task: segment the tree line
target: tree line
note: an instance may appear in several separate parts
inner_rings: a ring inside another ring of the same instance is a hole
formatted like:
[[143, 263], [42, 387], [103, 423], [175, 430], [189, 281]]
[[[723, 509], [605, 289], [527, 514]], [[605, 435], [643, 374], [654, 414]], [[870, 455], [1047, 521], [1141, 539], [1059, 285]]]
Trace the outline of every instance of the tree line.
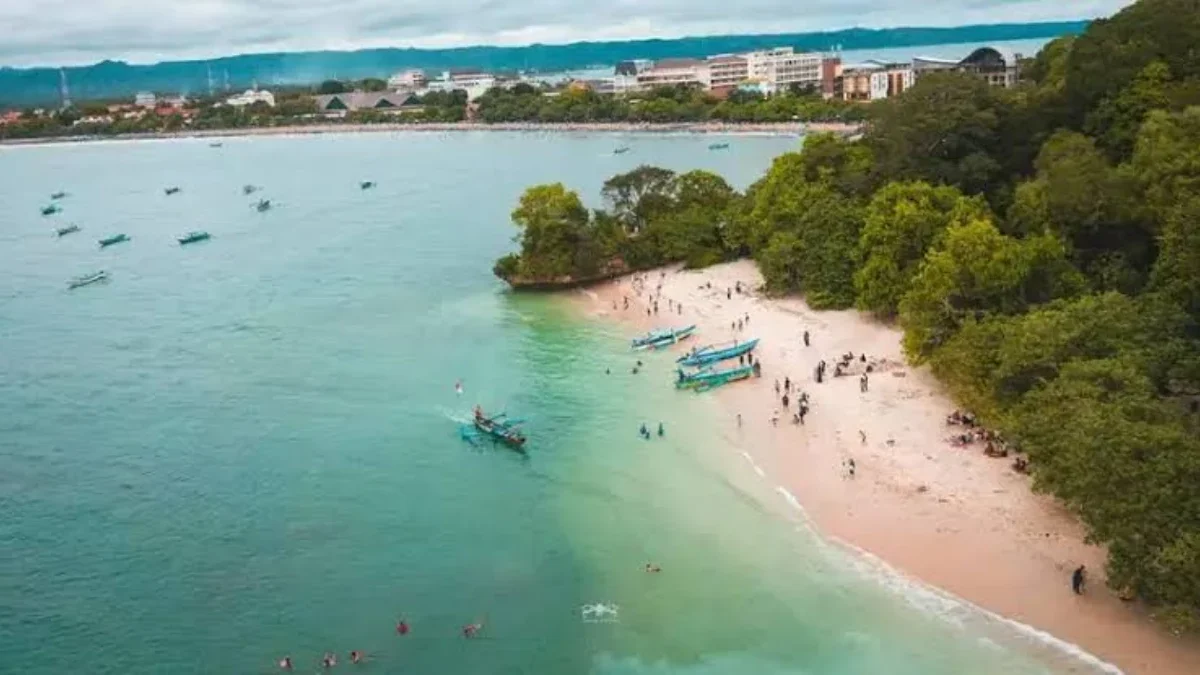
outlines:
[[590, 212], [561, 184], [532, 187], [511, 216], [520, 230], [520, 252], [499, 260], [494, 271], [506, 280], [572, 279], [681, 261], [692, 268], [749, 255], [759, 264], [769, 293], [803, 293], [814, 308], [856, 308], [899, 324], [910, 361], [929, 365], [958, 401], [1028, 454], [1034, 489], [1054, 494], [1083, 520], [1093, 541], [1108, 547], [1107, 582], [1126, 597], [1141, 597], [1173, 628], [1200, 626], [1200, 59], [1200, 0], [1142, 0], [1079, 34], [1050, 42], [1028, 66], [1019, 87], [996, 89], [965, 73], [928, 74], [902, 95], [871, 107], [867, 131], [859, 141], [810, 135], [800, 151], [779, 156], [765, 175], [740, 194], [714, 173], [642, 167], [611, 178], [603, 186], [604, 208]]

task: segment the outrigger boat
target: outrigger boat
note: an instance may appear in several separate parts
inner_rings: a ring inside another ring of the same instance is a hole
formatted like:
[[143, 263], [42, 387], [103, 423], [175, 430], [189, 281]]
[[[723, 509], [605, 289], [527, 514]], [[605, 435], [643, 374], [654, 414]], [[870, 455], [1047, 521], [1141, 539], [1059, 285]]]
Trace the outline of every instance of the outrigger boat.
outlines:
[[259, 189], [257, 186], [250, 184], [245, 184], [242, 189], [244, 195], [249, 195], [255, 193]]
[[614, 149], [613, 154], [623, 154], [629, 151], [631, 149], [627, 146], [622, 146]]
[[181, 191], [180, 187], [172, 186], [164, 189], [164, 194], [168, 196], [173, 195]]
[[719, 143], [713, 143], [708, 146], [708, 150], [715, 150], [728, 149], [730, 145], [728, 142], [723, 142]]
[[694, 324], [682, 328], [674, 329], [664, 329], [653, 331], [631, 341], [632, 348], [636, 350], [653, 348], [657, 349], [674, 344], [692, 335], [698, 326]]
[[204, 231], [192, 231], [183, 236], [178, 238], [179, 245], [185, 245], [210, 239], [210, 234]]
[[[476, 406], [473, 417], [473, 427], [479, 434], [505, 444], [517, 451], [524, 452], [523, 447], [527, 439], [518, 427], [524, 420], [509, 419], [506, 413], [500, 413], [489, 417], [484, 414], [480, 408]], [[463, 438], [469, 438], [465, 432]]]
[[119, 234], [104, 238], [99, 240], [99, 247], [104, 248], [119, 243], [129, 241], [129, 237], [124, 234]]
[[52, 215], [61, 211], [62, 207], [58, 203], [53, 203], [46, 206], [41, 209], [41, 214], [44, 216]]
[[64, 191], [58, 191], [60, 192], [55, 192], [50, 195], [51, 200], [59, 200], [65, 198], [68, 194]]
[[727, 345], [710, 345], [696, 349], [684, 356], [679, 358], [677, 362], [684, 366], [698, 367], [738, 357], [753, 351], [759, 342], [757, 338], [744, 342], [734, 342]]
[[735, 381], [746, 379], [752, 376], [758, 376], [761, 372], [759, 364], [733, 367], [721, 370], [703, 369], [692, 373], [688, 373], [681, 369], [677, 369], [677, 379], [675, 385], [677, 389], [693, 389], [697, 391], [705, 391]]
[[108, 279], [108, 273], [102, 270], [82, 277], [79, 277], [68, 282], [68, 289], [73, 289], [103, 281]]
[[56, 229], [57, 236], [60, 237], [73, 233], [80, 231], [80, 226], [73, 224], [68, 226]]
[[270, 199], [261, 199], [255, 206], [258, 212], [265, 212], [271, 209], [272, 205]]
[[360, 181], [360, 189], [363, 190], [374, 188], [377, 184], [373, 181]]

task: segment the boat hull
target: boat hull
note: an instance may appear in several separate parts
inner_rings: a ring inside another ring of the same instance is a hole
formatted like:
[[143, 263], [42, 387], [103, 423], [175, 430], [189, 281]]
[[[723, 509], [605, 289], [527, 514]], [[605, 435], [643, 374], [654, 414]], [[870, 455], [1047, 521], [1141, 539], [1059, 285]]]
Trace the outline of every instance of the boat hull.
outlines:
[[632, 346], [634, 350], [655, 349], [662, 348], [676, 343], [691, 336], [696, 331], [697, 325], [691, 325], [680, 329], [653, 333], [646, 336], [632, 340]]
[[684, 366], [697, 367], [711, 364], [739, 357], [753, 351], [757, 346], [759, 339], [755, 339], [727, 348], [705, 351], [709, 348], [703, 348], [693, 353], [680, 358], [676, 361]]
[[504, 427], [487, 420], [482, 420], [476, 419], [473, 424], [479, 432], [497, 442], [502, 443], [515, 450], [523, 452], [526, 440], [524, 436], [514, 434], [513, 430]]
[[754, 366], [741, 366], [718, 371], [703, 371], [691, 374], [686, 374], [681, 371], [675, 385], [677, 389], [690, 389], [698, 391], [704, 391], [732, 382], [748, 378], [754, 375], [755, 371]]

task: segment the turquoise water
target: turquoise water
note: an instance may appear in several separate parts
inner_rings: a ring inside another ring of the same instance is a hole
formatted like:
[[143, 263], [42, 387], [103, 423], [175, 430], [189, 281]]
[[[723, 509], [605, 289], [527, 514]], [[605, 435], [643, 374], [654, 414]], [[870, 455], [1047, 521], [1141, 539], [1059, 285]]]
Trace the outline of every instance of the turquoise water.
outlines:
[[[511, 247], [508, 213], [527, 184], [561, 179], [593, 202], [604, 178], [642, 162], [719, 171], [744, 188], [797, 139], [737, 136], [727, 152], [709, 152], [709, 137], [476, 134], [230, 139], [218, 150], [200, 140], [0, 149], [0, 550], [0, 662], [5, 673], [267, 673], [287, 653], [301, 672], [317, 672], [320, 653], [358, 649], [373, 655], [362, 671], [379, 673], [1014, 674], [1087, 671], [1064, 655], [953, 602], [909, 587], [821, 541], [730, 453], [714, 427], [711, 400], [672, 391], [665, 356], [634, 376], [624, 334], [578, 316], [558, 299], [508, 295], [490, 274], [491, 260]], [[529, 455], [463, 442], [458, 427], [474, 403], [528, 418]], [[620, 606], [615, 623], [584, 623], [579, 606], [599, 601]], [[110, 282], [67, 292], [64, 280], [100, 268], [112, 273]], [[260, 215], [239, 189], [256, 183], [279, 207]], [[69, 191], [61, 215], [43, 219], [37, 209], [58, 189]], [[181, 249], [173, 237], [194, 228], [209, 230], [213, 240]], [[636, 427], [663, 420], [668, 436], [642, 442]], [[459, 627], [477, 620], [486, 624], [480, 640], [463, 640]], [[100, 251], [95, 240], [119, 231], [132, 240]], [[51, 228], [76, 221], [84, 231], [56, 240]], [[413, 628], [403, 639], [392, 628], [402, 614]], [[661, 575], [642, 572], [648, 560], [663, 566]]]

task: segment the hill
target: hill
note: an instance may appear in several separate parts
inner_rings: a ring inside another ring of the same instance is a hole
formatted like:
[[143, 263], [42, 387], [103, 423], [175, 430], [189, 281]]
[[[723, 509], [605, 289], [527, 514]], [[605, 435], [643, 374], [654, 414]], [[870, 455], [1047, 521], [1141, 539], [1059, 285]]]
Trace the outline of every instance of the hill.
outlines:
[[[1042, 38], [1079, 33], [1087, 27], [1088, 21], [983, 25], [941, 28], [850, 29], [812, 33], [718, 36], [507, 47], [477, 46], [447, 49], [388, 48], [344, 52], [330, 51], [239, 55], [203, 61], [179, 61], [142, 65], [111, 61], [65, 69], [73, 99], [82, 100], [127, 97], [140, 90], [167, 93], [208, 91], [210, 70], [217, 87], [244, 88], [255, 82], [265, 85], [308, 84], [331, 78], [353, 79], [384, 76], [400, 69], [415, 68], [437, 71], [455, 68], [480, 68], [493, 71], [529, 70], [550, 72], [613, 64], [624, 59], [699, 56], [790, 45], [798, 49], [814, 51], [827, 50], [836, 44], [847, 50]], [[23, 106], [53, 104], [59, 101], [59, 72], [55, 66], [23, 69], [0, 68], [0, 106]]]

